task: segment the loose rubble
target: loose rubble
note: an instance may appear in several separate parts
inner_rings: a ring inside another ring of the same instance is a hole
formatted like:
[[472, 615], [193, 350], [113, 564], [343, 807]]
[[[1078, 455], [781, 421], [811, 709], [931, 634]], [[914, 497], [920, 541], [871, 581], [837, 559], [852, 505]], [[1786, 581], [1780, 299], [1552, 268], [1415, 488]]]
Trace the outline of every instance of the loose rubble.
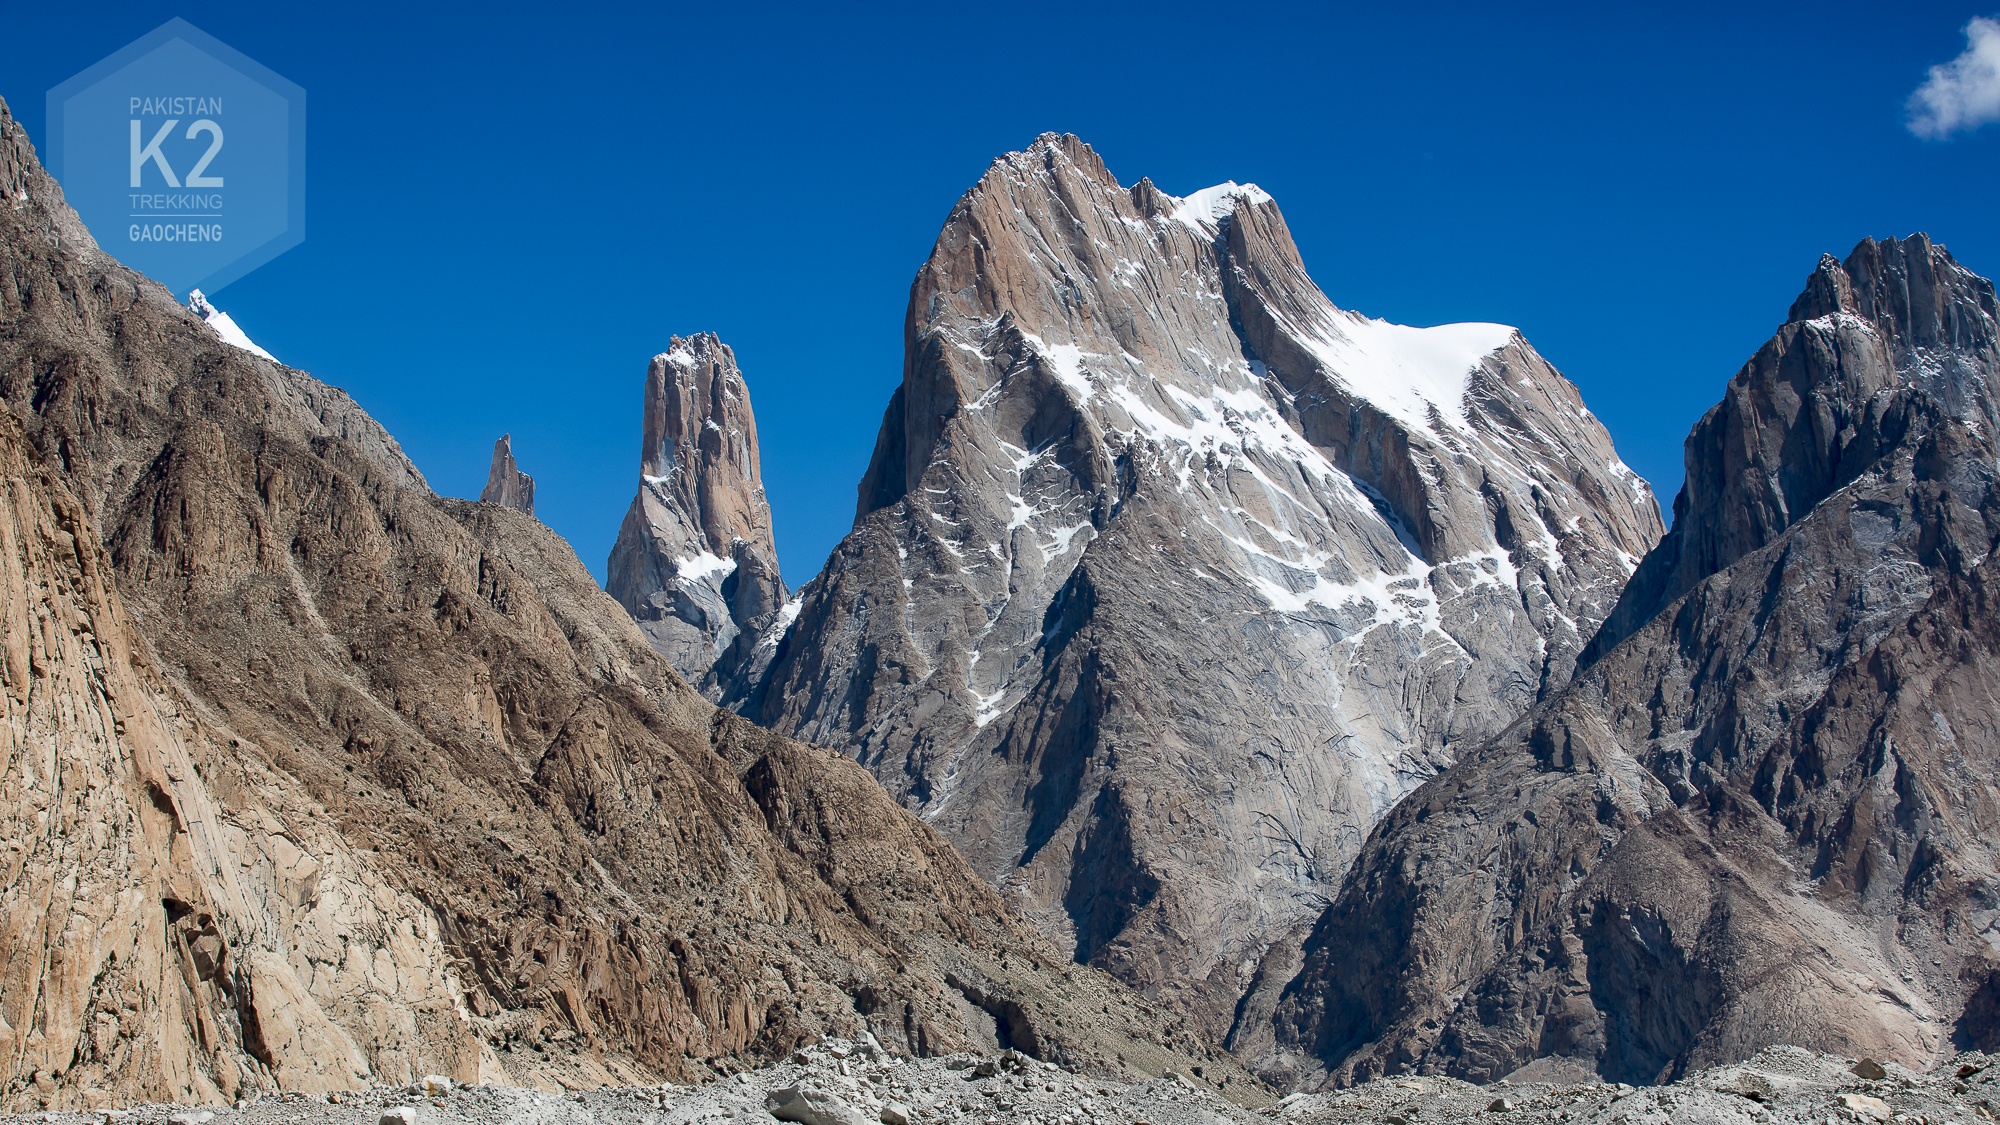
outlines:
[[1432, 1077], [1381, 1078], [1340, 1092], [1290, 1095], [1260, 1114], [1283, 1125], [1383, 1122], [1392, 1125], [1441, 1122], [1477, 1122], [1494, 1124], [1553, 1123], [1572, 1125], [1839, 1125], [1852, 1122], [1894, 1122], [1922, 1125], [1981, 1122], [2000, 1114], [2000, 1068], [1981, 1053], [1967, 1053], [1926, 1074], [1868, 1059], [1843, 1059], [1793, 1047], [1772, 1047], [1742, 1063], [1703, 1070], [1671, 1084], [1650, 1087], [1597, 1083], [1498, 1083], [1486, 1086]]
[[997, 1125], [1333, 1125], [1337, 1123], [1527, 1125], [1844, 1125], [1856, 1122], [1971, 1125], [2000, 1118], [2000, 1060], [1969, 1052], [1926, 1074], [1868, 1060], [1847, 1060], [1790, 1047], [1770, 1048], [1744, 1063], [1705, 1070], [1672, 1084], [1650, 1087], [1597, 1083], [1498, 1083], [1486, 1086], [1424, 1075], [1377, 1079], [1343, 1091], [1291, 1095], [1255, 1110], [1226, 1100], [1195, 1077], [1174, 1073], [1132, 1084], [1078, 1074], [1007, 1049], [995, 1055], [962, 1054], [919, 1060], [895, 1057], [865, 1035], [858, 1041], [829, 1039], [797, 1052], [781, 1064], [695, 1086], [619, 1087], [563, 1091], [455, 1083], [433, 1076], [413, 1085], [321, 1097], [285, 1093], [217, 1111], [150, 1104], [106, 1112], [0, 1116], [0, 1125], [684, 1125], [782, 1121], [810, 1125], [922, 1125], [935, 1122]]

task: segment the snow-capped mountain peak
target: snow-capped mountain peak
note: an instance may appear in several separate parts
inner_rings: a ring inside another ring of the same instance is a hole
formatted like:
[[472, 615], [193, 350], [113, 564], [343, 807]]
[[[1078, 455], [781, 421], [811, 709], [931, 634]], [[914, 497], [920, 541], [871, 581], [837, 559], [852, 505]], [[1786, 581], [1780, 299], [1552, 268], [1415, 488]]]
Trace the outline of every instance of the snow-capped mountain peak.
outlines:
[[1308, 276], [1271, 195], [1231, 181], [1182, 197], [1119, 183], [1080, 139], [1050, 134], [995, 161], [952, 211], [910, 293], [903, 383], [889, 402], [849, 535], [801, 595], [766, 670], [721, 686], [720, 697], [777, 731], [848, 751], [949, 838], [1053, 937], [1138, 985], [1204, 993], [1195, 1008], [1233, 1011], [1236, 967], [1323, 900], [1377, 817], [1472, 738], [1492, 733], [1569, 672], [1633, 566], [1663, 530], [1650, 492], [1634, 485], [1577, 391], [1509, 326], [1479, 323], [1409, 328], [1338, 309]]

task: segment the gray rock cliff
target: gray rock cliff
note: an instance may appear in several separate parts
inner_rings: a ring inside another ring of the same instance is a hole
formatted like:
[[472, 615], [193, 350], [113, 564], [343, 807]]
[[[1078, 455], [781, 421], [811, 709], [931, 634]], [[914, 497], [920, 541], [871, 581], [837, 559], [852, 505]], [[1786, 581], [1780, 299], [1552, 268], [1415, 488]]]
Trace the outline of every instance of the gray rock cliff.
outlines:
[[1286, 936], [1316, 916], [1377, 819], [1408, 792], [1561, 683], [1662, 528], [1656, 503], [1570, 385], [1511, 328], [1486, 323], [1407, 328], [1335, 308], [1309, 279], [1275, 201], [1253, 186], [1223, 185], [1183, 198], [1119, 183], [1085, 143], [1052, 134], [998, 160], [955, 207], [910, 292], [903, 380], [889, 402], [850, 533], [800, 596], [795, 621], [767, 631], [768, 668], [718, 676], [719, 698], [772, 729], [842, 750], [948, 837], [1005, 896], [1076, 957], [1178, 1005], [1218, 1037], [1245, 1018], [1237, 1000], [1297, 952]]
[[1267, 983], [1274, 1023], [1234, 1043], [1277, 1079], [1312, 1086], [1417, 1070], [1488, 1080], [1546, 1058], [1618, 1081], [1650, 1083], [1782, 1044], [1924, 1065], [1995, 1036], [1993, 984], [2000, 961], [2000, 873], [1991, 841], [2000, 825], [2000, 636], [1993, 546], [2000, 534], [1993, 380], [2000, 363], [1994, 287], [1920, 235], [1860, 244], [1844, 263], [1824, 257], [1785, 323], [1728, 384], [1724, 397], [1692, 430], [1674, 530], [1642, 563], [1572, 682], [1403, 800], [1378, 827], [1308, 941], [1302, 973]]
[[754, 676], [771, 655], [771, 646], [757, 643], [786, 613], [787, 592], [777, 565], [770, 512], [761, 481], [757, 432], [748, 389], [731, 349], [711, 333], [672, 338], [668, 350], [650, 361], [644, 396], [640, 483], [607, 563], [607, 590], [631, 613], [656, 651], [670, 660], [683, 677], [714, 699], [727, 679]]

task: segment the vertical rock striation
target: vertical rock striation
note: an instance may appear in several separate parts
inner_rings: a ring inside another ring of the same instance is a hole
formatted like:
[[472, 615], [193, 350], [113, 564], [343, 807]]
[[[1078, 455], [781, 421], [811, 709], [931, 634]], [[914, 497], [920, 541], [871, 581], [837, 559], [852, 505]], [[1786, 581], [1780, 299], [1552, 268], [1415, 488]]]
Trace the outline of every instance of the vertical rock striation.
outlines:
[[1570, 385], [1511, 328], [1486, 323], [1406, 328], [1335, 308], [1308, 277], [1276, 203], [1257, 187], [1227, 184], [1178, 199], [1143, 181], [1126, 189], [1076, 137], [1047, 135], [996, 162], [954, 209], [910, 292], [903, 380], [891, 399], [858, 497], [856, 525], [810, 585], [764, 673], [720, 675], [721, 698], [766, 726], [848, 752], [953, 841], [981, 872], [1076, 957], [1185, 1006], [1216, 1036], [1260, 1016], [1237, 1005], [1258, 978], [1288, 972], [1286, 934], [1316, 915], [1376, 819], [1408, 791], [1565, 680], [1637, 561], [1662, 534], [1656, 503]]
[[[387, 882], [350, 848], [310, 797], [235, 789], [257, 784], [257, 771], [237, 764], [238, 750], [154, 664], [115, 590], [116, 573], [80, 502], [34, 458], [12, 414], [0, 426], [0, 568], [7, 746], [0, 769], [0, 819], [11, 852], [0, 876], [0, 1099], [14, 1108], [51, 1104], [101, 1109], [145, 1100], [227, 1100], [256, 1087], [260, 1073], [288, 1088], [314, 1092], [362, 1087], [372, 1075], [413, 1077], [429, 1068], [470, 1080], [499, 1072], [471, 1029], [452, 1016], [463, 987], [424, 902]], [[377, 956], [398, 969], [384, 977], [368, 967]]]
[[504, 435], [495, 444], [488, 480], [480, 496], [481, 501], [503, 505], [530, 516], [534, 516], [534, 479], [519, 469], [511, 450], [511, 435]]
[[1275, 1037], [1237, 1043], [1275, 1077], [1311, 1085], [1413, 1070], [1491, 1080], [1542, 1057], [1564, 1058], [1613, 1081], [1652, 1082], [1784, 1043], [1918, 1067], [1994, 1035], [1988, 994], [2000, 958], [2000, 866], [1991, 843], [2000, 824], [2000, 648], [1993, 547], [2000, 538], [1994, 376], [2000, 369], [2000, 324], [1993, 285], [1920, 236], [1861, 243], [1844, 262], [1823, 258], [1787, 319], [1690, 434], [1674, 530], [1642, 563], [1572, 683], [1409, 796], [1379, 825], [1309, 940], [1302, 973], [1271, 985]]
[[761, 482], [756, 425], [748, 390], [731, 349], [711, 333], [676, 338], [649, 364], [644, 402], [640, 485], [607, 563], [607, 589], [635, 619], [651, 644], [691, 683], [715, 699], [729, 679], [753, 676], [771, 654], [758, 640], [785, 615], [787, 591], [779, 575], [768, 503]]

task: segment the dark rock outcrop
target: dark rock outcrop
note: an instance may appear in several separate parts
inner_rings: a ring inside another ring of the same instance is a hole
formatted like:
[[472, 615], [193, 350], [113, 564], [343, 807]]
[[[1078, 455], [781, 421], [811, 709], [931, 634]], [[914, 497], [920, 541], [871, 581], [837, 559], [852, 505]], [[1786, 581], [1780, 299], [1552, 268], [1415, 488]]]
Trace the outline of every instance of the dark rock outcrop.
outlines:
[[488, 480], [480, 497], [482, 501], [503, 505], [530, 516], [534, 516], [534, 479], [518, 468], [511, 450], [511, 435], [504, 435], [495, 444]]
[[1980, 1005], [2000, 947], [2000, 872], [1991, 842], [2000, 823], [2000, 638], [1993, 545], [2000, 534], [1992, 379], [2000, 365], [1994, 289], [1920, 234], [1908, 240], [1865, 241], [1842, 263], [1824, 258], [1779, 332], [1744, 366], [1690, 436], [1675, 529], [1642, 564], [1572, 683], [1405, 799], [1378, 827], [1308, 942], [1303, 973], [1269, 985], [1276, 1038], [1237, 1044], [1283, 1081], [1342, 1083], [1411, 1070], [1491, 1080], [1537, 1059], [1567, 1059], [1612, 1080], [1647, 1083], [1783, 1043], [1922, 1066], [1983, 1033]]
[[1658, 507], [1571, 386], [1511, 328], [1486, 323], [1409, 329], [1334, 308], [1307, 276], [1276, 204], [1258, 188], [1226, 184], [1181, 200], [1144, 181], [1126, 189], [1077, 138], [1051, 135], [997, 161], [954, 209], [910, 292], [903, 382], [889, 402], [850, 533], [802, 594], [788, 633], [772, 629], [769, 669], [719, 675], [720, 698], [763, 725], [847, 752], [954, 842], [982, 873], [1074, 956], [1176, 1003], [1217, 1036], [1259, 1015], [1236, 1006], [1259, 975], [1289, 974], [1287, 934], [1316, 915], [1377, 818], [1410, 789], [1563, 681], [1637, 561], [1661, 535]]
[[0, 495], [0, 718], [12, 733], [0, 774], [0, 1108], [15, 1111], [173, 1100], [214, 1102], [273, 1088], [310, 1092], [407, 1081], [428, 1073], [548, 1084], [684, 1080], [784, 1054], [812, 1035], [865, 1029], [906, 1053], [997, 1046], [993, 1017], [967, 994], [1014, 1004], [1046, 1057], [1091, 1069], [1235, 1068], [1101, 974], [1074, 967], [1015, 916], [938, 834], [898, 807], [854, 764], [722, 713], [690, 691], [554, 533], [516, 510], [435, 496], [386, 432], [337, 389], [225, 343], [164, 289], [95, 250], [0, 102]]
[[644, 400], [640, 485], [607, 563], [607, 589], [635, 619], [650, 642], [687, 680], [712, 698], [719, 698], [727, 681], [755, 678], [770, 659], [777, 637], [792, 614], [777, 564], [770, 511], [761, 482], [756, 425], [748, 390], [731, 349], [711, 333], [676, 338], [649, 365]]

